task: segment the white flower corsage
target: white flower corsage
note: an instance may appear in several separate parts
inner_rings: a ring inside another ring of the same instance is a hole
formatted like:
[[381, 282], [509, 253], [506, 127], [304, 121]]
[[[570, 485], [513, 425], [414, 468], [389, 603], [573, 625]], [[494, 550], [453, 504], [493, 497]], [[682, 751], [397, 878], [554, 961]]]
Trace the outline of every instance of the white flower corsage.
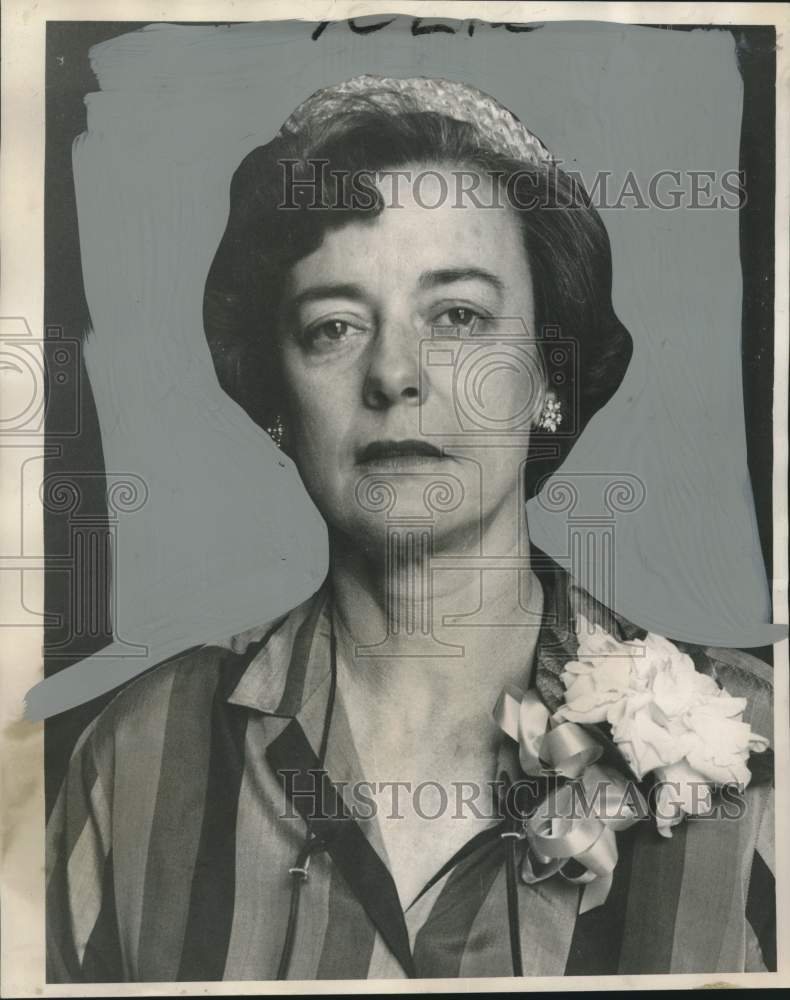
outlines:
[[644, 640], [620, 642], [579, 614], [578, 657], [566, 664], [561, 679], [566, 689], [565, 702], [554, 715], [555, 724], [564, 721], [582, 724], [608, 723], [614, 741], [638, 779], [652, 773], [661, 784], [656, 801], [656, 826], [662, 835], [671, 837], [671, 828], [687, 816], [708, 811], [712, 788], [730, 783], [745, 789], [752, 777], [746, 763], [751, 752], [764, 752], [769, 742], [743, 721], [747, 699], [730, 696], [713, 678], [697, 672], [691, 658], [666, 639], [649, 632]]

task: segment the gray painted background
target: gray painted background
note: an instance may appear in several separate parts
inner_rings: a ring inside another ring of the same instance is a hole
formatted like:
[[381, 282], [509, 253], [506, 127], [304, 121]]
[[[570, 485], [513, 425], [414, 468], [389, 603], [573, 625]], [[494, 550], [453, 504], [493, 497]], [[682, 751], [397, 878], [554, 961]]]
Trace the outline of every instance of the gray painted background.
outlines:
[[[276, 617], [315, 591], [327, 569], [326, 532], [291, 463], [218, 387], [202, 326], [202, 296], [206, 273], [226, 222], [230, 176], [246, 152], [270, 139], [295, 106], [317, 88], [362, 72], [438, 76], [470, 82], [500, 99], [564, 161], [588, 176], [611, 170], [615, 191], [630, 169], [645, 188], [656, 170], [737, 170], [742, 89], [729, 32], [667, 32], [618, 25], [562, 24], [518, 34], [479, 26], [474, 34], [411, 36], [406, 18], [368, 37], [353, 35], [345, 24], [333, 24], [314, 42], [309, 24], [294, 22], [217, 27], [158, 25], [97, 45], [91, 57], [102, 91], [88, 96], [88, 130], [74, 145], [74, 163], [85, 288], [93, 325], [84, 350], [101, 427], [106, 469], [144, 479], [149, 496], [140, 510], [120, 520], [115, 558], [116, 637], [122, 641], [32, 689], [27, 717], [41, 718], [110, 689], [164, 657]], [[737, 211], [603, 210], [613, 247], [615, 308], [635, 340], [634, 360], [618, 395], [591, 423], [559, 475], [581, 486], [579, 510], [602, 511], [600, 478], [579, 473], [624, 473], [642, 480], [646, 499], [639, 509], [617, 517], [615, 608], [643, 626], [674, 638], [725, 646], [756, 646], [773, 642], [785, 631], [769, 625], [768, 589], [760, 553], [747, 470], [740, 365], [741, 284]], [[532, 540], [561, 561], [567, 550], [567, 514], [530, 502], [529, 521]], [[129, 656], [129, 642], [144, 644], [149, 654]]]

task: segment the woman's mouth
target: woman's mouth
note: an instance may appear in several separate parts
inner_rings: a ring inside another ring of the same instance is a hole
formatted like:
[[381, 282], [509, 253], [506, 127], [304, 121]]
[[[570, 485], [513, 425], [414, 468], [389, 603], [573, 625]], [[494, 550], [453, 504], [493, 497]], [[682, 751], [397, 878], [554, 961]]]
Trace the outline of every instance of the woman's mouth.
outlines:
[[439, 448], [423, 440], [411, 439], [402, 440], [382, 440], [372, 442], [358, 449], [356, 455], [356, 461], [358, 465], [371, 466], [381, 466], [385, 465], [400, 466], [407, 464], [421, 464], [445, 460], [449, 458]]

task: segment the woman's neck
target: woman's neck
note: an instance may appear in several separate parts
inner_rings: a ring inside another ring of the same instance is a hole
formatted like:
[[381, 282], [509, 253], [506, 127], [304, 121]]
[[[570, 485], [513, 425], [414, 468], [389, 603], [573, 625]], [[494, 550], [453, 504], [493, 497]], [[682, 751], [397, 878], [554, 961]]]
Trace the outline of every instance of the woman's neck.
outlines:
[[[333, 539], [330, 572], [339, 649], [354, 684], [385, 700], [410, 691], [426, 704], [445, 703], [453, 691], [453, 703], [463, 712], [459, 690], [470, 698], [480, 698], [488, 713], [503, 683], [527, 684], [541, 619], [543, 594], [537, 578], [529, 566], [526, 529], [514, 531], [512, 525], [481, 547], [484, 553], [496, 548], [498, 566], [476, 569], [474, 557], [481, 552], [480, 540], [444, 539], [425, 548], [404, 537], [398, 547], [381, 542], [381, 553], [350, 546], [346, 539]], [[437, 556], [457, 559], [459, 568], [431, 569], [432, 558]], [[508, 568], [509, 560], [518, 559], [518, 568]]]

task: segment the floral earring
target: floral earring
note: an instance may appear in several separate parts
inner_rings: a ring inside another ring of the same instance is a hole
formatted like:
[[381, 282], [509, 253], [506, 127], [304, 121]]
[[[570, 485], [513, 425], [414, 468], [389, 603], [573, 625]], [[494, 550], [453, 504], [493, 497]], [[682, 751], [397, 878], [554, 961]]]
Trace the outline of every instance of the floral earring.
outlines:
[[274, 423], [265, 429], [277, 447], [281, 449], [285, 433], [285, 427], [281, 416], [278, 412], [275, 417]]
[[561, 410], [561, 402], [552, 391], [547, 393], [544, 405], [538, 424], [539, 428], [550, 432], [555, 433], [562, 421], [563, 417]]

